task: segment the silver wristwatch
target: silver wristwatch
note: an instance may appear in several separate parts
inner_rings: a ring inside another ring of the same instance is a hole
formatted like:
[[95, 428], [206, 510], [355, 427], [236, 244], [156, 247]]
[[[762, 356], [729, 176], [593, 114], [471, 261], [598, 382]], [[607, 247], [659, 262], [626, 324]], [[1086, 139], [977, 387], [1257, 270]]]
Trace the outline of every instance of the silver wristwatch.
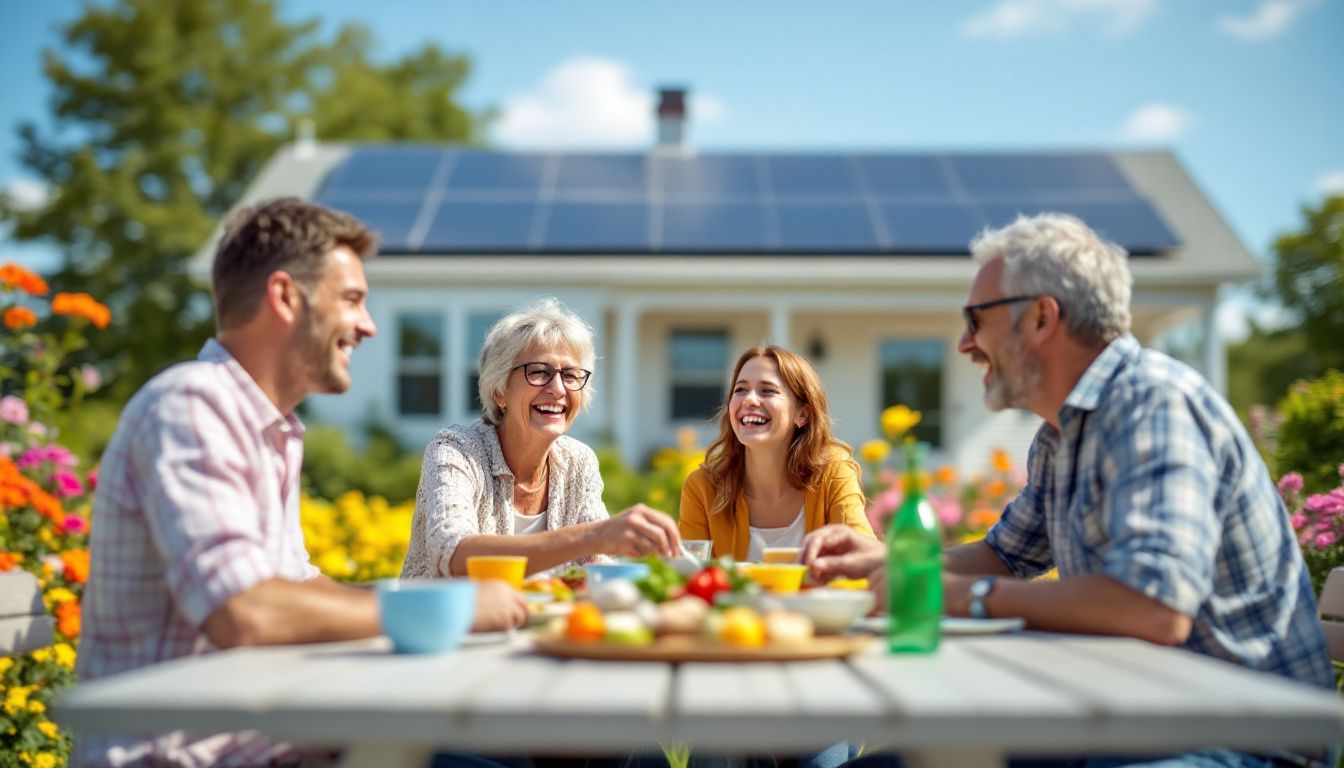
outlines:
[[987, 575], [979, 578], [970, 585], [969, 592], [970, 597], [968, 609], [971, 617], [979, 619], [989, 618], [989, 613], [984, 601], [991, 592], [996, 584], [997, 576]]

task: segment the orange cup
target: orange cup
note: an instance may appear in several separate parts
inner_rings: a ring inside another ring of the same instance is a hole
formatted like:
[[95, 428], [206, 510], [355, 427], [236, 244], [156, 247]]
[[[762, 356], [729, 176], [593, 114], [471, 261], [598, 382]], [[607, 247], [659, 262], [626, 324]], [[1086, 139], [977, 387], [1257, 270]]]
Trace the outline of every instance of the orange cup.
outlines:
[[798, 547], [767, 547], [762, 549], [762, 562], [769, 564], [790, 564], [797, 563], [802, 549]]
[[498, 579], [506, 582], [516, 589], [521, 588], [526, 570], [527, 556], [482, 555], [468, 557], [466, 565], [468, 576], [474, 580]]

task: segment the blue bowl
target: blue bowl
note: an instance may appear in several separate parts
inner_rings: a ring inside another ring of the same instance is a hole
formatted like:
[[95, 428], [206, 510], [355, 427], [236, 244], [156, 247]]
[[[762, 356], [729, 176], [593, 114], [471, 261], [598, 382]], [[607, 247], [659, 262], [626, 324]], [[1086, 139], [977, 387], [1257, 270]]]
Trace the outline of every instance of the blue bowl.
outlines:
[[636, 580], [648, 577], [650, 569], [647, 563], [633, 563], [590, 564], [585, 567], [587, 581], [589, 586], [613, 579], [625, 579]]
[[407, 580], [388, 580], [377, 583], [381, 630], [392, 640], [396, 652], [411, 654], [444, 653], [456, 649], [469, 630], [475, 615], [477, 584], [467, 579], [411, 579]]

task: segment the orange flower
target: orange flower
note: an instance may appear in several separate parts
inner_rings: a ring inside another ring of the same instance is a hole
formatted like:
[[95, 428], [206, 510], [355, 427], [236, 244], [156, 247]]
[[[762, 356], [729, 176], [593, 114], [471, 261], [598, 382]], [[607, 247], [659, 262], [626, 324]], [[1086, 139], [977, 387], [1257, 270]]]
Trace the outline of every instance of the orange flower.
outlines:
[[71, 639], [78, 637], [81, 629], [81, 611], [78, 601], [68, 601], [59, 604], [56, 608], [57, 624], [57, 629], [60, 634]]
[[982, 530], [987, 529], [997, 522], [1001, 514], [999, 510], [989, 507], [975, 507], [968, 517], [968, 523], [974, 529], [978, 529]]
[[89, 566], [89, 553], [87, 549], [68, 550], [60, 554], [60, 558], [64, 566], [64, 578], [71, 583], [83, 584], [87, 581]]
[[110, 321], [110, 310], [104, 305], [86, 293], [70, 293], [60, 292], [53, 297], [51, 310], [55, 314], [71, 315], [85, 318], [95, 326], [101, 329], [106, 327]]
[[7, 262], [0, 266], [0, 284], [7, 288], [17, 288], [31, 295], [38, 296], [46, 295], [49, 289], [45, 281], [39, 275], [12, 262]]
[[957, 472], [951, 465], [943, 465], [936, 470], [935, 475], [935, 482], [941, 485], [950, 485], [956, 482], [957, 478]]
[[1013, 463], [1007, 452], [1001, 449], [996, 449], [992, 452], [991, 461], [991, 465], [996, 472], [1007, 473], [1013, 469]]
[[0, 551], [0, 573], [6, 572], [16, 567], [18, 563], [17, 556], [11, 553]]
[[997, 498], [1002, 496], [1006, 491], [1006, 486], [1004, 482], [996, 479], [989, 482], [985, 487], [985, 491], [986, 495], [992, 498]]
[[36, 316], [31, 310], [25, 307], [15, 306], [6, 309], [3, 314], [3, 320], [5, 327], [12, 330], [16, 330], [32, 326], [36, 324]]

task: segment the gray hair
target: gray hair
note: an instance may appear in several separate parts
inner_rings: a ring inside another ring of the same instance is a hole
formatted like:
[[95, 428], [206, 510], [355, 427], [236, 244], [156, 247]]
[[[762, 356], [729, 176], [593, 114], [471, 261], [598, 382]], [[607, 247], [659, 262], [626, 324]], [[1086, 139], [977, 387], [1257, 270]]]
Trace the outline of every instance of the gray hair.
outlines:
[[[1101, 346], [1127, 333], [1131, 323], [1130, 306], [1132, 279], [1127, 263], [1127, 253], [1122, 247], [1103, 239], [1076, 217], [1057, 213], [1044, 213], [1029, 217], [1020, 215], [1013, 223], [996, 230], [985, 230], [972, 241], [970, 249], [975, 262], [983, 264], [996, 258], [1004, 259], [1001, 287], [1006, 296], [1027, 295], [1049, 295], [1060, 303], [1066, 329], [1077, 341], [1094, 346]], [[1011, 312], [1015, 324], [1027, 308], [1017, 304]]]
[[[485, 420], [494, 425], [501, 423], [503, 412], [494, 398], [504, 392], [509, 375], [515, 366], [528, 361], [518, 359], [531, 347], [537, 346], [549, 349], [566, 349], [578, 358], [580, 367], [593, 371], [596, 357], [593, 330], [589, 324], [553, 297], [545, 297], [498, 320], [488, 332], [479, 357], [480, 376], [478, 390]], [[588, 408], [594, 393], [592, 380], [580, 391], [582, 408]]]

